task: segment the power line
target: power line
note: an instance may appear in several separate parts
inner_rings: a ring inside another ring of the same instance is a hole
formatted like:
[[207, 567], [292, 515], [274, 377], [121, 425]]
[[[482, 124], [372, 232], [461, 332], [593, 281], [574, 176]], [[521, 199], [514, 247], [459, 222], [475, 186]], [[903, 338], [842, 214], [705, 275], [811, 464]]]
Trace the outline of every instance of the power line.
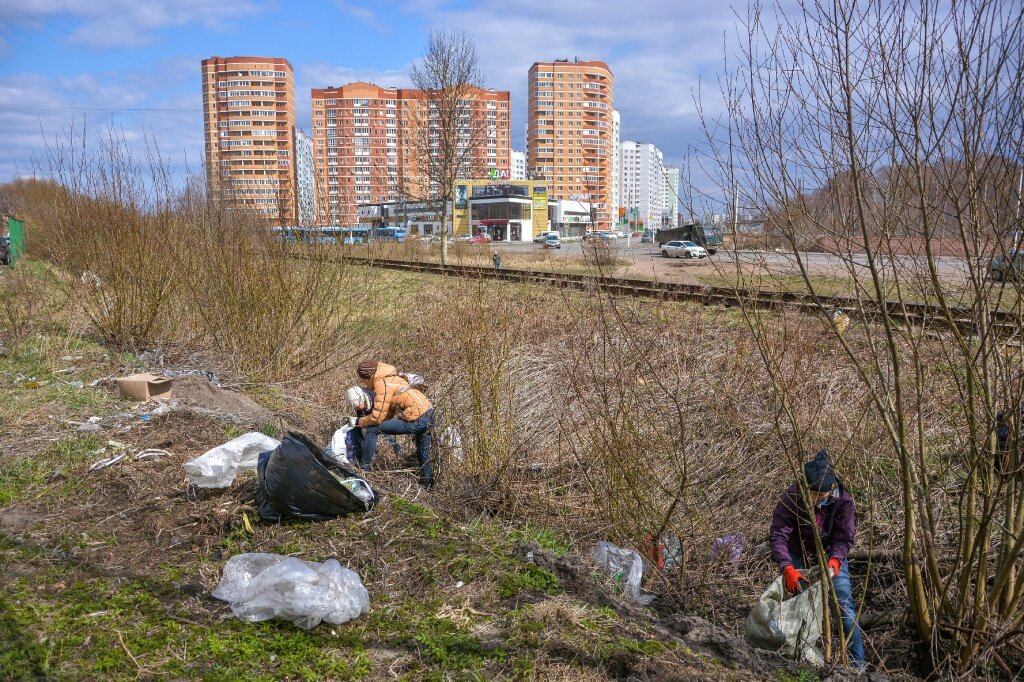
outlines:
[[45, 111], [63, 112], [70, 111], [93, 111], [117, 113], [124, 112], [169, 112], [182, 113], [187, 112], [191, 113], [203, 111], [199, 108], [170, 108], [148, 107], [126, 107], [120, 108], [77, 106], [48, 106], [0, 104], [0, 110], [36, 112]]
[[51, 28], [76, 39], [121, 56], [141, 63], [156, 69], [160, 69], [180, 76], [185, 74], [181, 72], [169, 68], [165, 66], [158, 65], [138, 57], [121, 51], [93, 40], [84, 37], [50, 22], [38, 16], [29, 13], [0, 0], [0, 5]]

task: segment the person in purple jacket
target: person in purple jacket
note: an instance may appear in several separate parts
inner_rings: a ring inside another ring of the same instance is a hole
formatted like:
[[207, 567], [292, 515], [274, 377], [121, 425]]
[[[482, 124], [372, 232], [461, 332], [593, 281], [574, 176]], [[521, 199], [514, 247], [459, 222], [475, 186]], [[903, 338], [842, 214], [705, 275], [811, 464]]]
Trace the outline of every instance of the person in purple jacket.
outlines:
[[[813, 505], [813, 517], [819, 533], [839, 605], [844, 632], [848, 640], [851, 663], [860, 671], [865, 668], [862, 634], [857, 623], [847, 556], [855, 540], [856, 528], [855, 504], [853, 498], [836, 477], [827, 449], [821, 449], [814, 459], [804, 464], [804, 475]], [[769, 542], [773, 558], [781, 570], [787, 591], [794, 594], [799, 593], [807, 579], [801, 572], [817, 557], [811, 515], [807, 512], [797, 484], [793, 484], [783, 493], [774, 511], [769, 534]]]

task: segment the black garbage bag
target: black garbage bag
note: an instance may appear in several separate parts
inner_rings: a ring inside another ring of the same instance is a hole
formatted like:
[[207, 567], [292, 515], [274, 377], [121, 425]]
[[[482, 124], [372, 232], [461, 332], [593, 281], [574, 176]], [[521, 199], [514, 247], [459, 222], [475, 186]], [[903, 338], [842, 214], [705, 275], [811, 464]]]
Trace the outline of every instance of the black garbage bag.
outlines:
[[272, 451], [260, 454], [258, 462], [258, 486], [256, 501], [261, 517], [267, 520], [279, 520], [283, 518], [299, 518], [309, 520], [325, 520], [349, 514], [366, 512], [379, 502], [379, 496], [359, 474], [329, 458], [321, 448], [300, 432], [288, 432], [277, 448]]

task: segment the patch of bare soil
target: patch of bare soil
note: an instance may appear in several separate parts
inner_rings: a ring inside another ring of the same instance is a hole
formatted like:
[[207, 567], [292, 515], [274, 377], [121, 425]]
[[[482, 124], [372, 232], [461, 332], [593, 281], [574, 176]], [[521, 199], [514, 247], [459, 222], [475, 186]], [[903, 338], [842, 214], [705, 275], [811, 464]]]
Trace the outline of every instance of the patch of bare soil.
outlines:
[[275, 414], [255, 401], [247, 395], [215, 386], [205, 378], [194, 376], [183, 376], [174, 379], [174, 396], [180, 403], [188, 406], [201, 413], [208, 412], [217, 415], [229, 416], [241, 421], [257, 424], [272, 423], [275, 419]]

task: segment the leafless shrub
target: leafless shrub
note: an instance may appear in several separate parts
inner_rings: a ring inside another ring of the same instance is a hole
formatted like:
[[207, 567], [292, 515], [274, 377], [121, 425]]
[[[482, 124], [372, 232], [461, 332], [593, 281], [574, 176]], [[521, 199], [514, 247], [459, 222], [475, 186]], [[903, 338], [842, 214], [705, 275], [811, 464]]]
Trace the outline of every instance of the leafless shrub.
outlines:
[[[1000, 461], [1014, 468], [1020, 459], [1016, 443], [1006, 455], [997, 452], [993, 428], [998, 411], [1015, 412], [1024, 389], [1019, 347], [1007, 344], [995, 316], [1021, 322], [1019, 283], [994, 283], [985, 275], [989, 258], [1013, 250], [1021, 227], [1018, 196], [1024, 104], [1020, 73], [1024, 60], [1024, 17], [1013, 3], [981, 0], [964, 4], [808, 2], [768, 23], [757, 4], [749, 12], [735, 70], [723, 82], [728, 116], [706, 126], [721, 186], [745, 205], [759, 207], [767, 217], [765, 235], [781, 241], [801, 274], [802, 290], [818, 302], [824, 320], [832, 318], [804, 249], [813, 242], [855, 286], [853, 308], [863, 324], [852, 335], [830, 321], [826, 327], [848, 362], [870, 417], [880, 428], [898, 490], [903, 575], [917, 636], [926, 644], [926, 673], [945, 668], [964, 673], [985, 662], [1012, 676], [1011, 649], [1020, 645], [1020, 617], [1024, 596], [1024, 502], [1021, 477], [1007, 476]], [[795, 408], [802, 389], [791, 382], [784, 360], [793, 350], [778, 340], [774, 321], [749, 306], [743, 309], [776, 398], [775, 430], [793, 433], [791, 467], [794, 471], [815, 440]], [[920, 321], [901, 322], [917, 302], [933, 306]], [[959, 254], [958, 273], [951, 278], [939, 254]], [[748, 275], [736, 257], [735, 281], [741, 287]], [[954, 331], [936, 334], [929, 327], [935, 320]]]

